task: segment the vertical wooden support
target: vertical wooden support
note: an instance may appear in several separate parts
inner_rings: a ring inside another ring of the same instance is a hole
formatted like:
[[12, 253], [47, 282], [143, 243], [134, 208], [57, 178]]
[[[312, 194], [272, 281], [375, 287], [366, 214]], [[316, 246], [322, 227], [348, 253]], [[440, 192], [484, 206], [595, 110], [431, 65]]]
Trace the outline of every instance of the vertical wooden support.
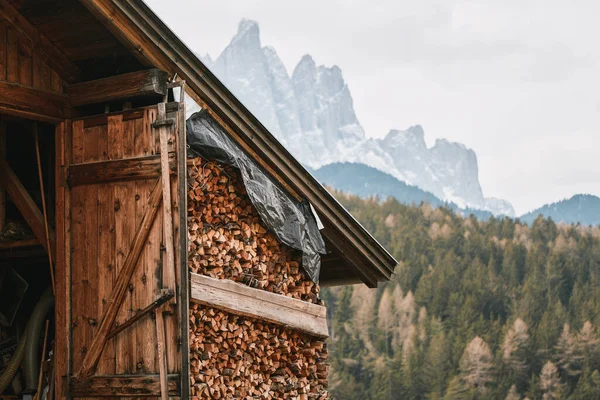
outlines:
[[70, 194], [64, 178], [64, 172], [71, 162], [71, 120], [67, 120], [57, 125], [55, 134], [56, 162], [55, 170], [56, 204], [56, 257], [55, 272], [56, 284], [55, 307], [55, 398], [59, 400], [67, 398], [67, 386], [68, 379], [71, 374], [71, 365], [70, 336], [71, 322], [70, 306], [71, 302], [70, 295], [71, 270], [70, 263], [71, 244], [70, 235], [71, 226], [70, 203]]
[[[159, 131], [161, 167], [163, 203], [163, 219], [165, 255], [162, 274], [163, 282], [163, 288], [176, 291], [175, 276], [173, 230], [171, 191], [168, 146], [168, 137], [167, 126], [161, 125], [158, 129]], [[165, 103], [159, 103], [157, 117], [158, 121], [164, 121], [166, 118], [166, 107]]]
[[[0, 233], [4, 230], [6, 214], [6, 193], [4, 189], [0, 188]], [[0, 116], [0, 158], [4, 159], [6, 155], [6, 127], [5, 122]]]
[[191, 394], [190, 389], [190, 370], [189, 365], [190, 357], [189, 334], [189, 301], [190, 297], [189, 288], [189, 271], [187, 261], [188, 257], [187, 253], [188, 249], [187, 206], [187, 155], [186, 120], [185, 97], [185, 81], [182, 80], [180, 94], [180, 107], [178, 115], [178, 123], [179, 127], [177, 134], [178, 191], [179, 195], [179, 216], [180, 220], [179, 227], [179, 266], [180, 270], [179, 295], [179, 315], [181, 350], [181, 399], [189, 399]]
[[163, 310], [159, 309], [156, 313], [156, 328], [157, 346], [157, 350], [159, 366], [160, 385], [161, 395], [161, 400], [168, 400], [167, 373], [166, 342], [165, 344], [165, 330]]

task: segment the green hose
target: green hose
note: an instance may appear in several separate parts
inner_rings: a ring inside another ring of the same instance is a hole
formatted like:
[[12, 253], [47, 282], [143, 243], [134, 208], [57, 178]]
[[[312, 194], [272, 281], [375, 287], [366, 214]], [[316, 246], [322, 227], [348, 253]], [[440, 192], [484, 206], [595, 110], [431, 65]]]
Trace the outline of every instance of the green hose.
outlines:
[[26, 385], [26, 389], [36, 390], [39, 371], [40, 356], [36, 347], [38, 342], [42, 324], [48, 313], [54, 306], [54, 297], [49, 287], [43, 294], [34, 309], [30, 317], [24, 332], [17, 346], [17, 348], [6, 369], [0, 377], [0, 395], [2, 395], [13, 379], [19, 369], [24, 361], [24, 369]]
[[20, 367], [24, 357], [25, 351], [25, 345], [27, 341], [27, 329], [19, 341], [17, 348], [7, 367], [3, 373], [0, 377], [0, 395], [3, 394], [7, 387], [9, 386], [18, 370]]

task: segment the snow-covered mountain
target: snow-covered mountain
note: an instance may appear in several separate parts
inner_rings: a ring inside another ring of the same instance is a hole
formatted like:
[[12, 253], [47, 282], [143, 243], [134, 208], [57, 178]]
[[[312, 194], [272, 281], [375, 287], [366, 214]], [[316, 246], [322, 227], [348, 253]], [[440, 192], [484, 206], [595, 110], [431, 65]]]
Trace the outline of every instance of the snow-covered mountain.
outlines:
[[258, 23], [250, 20], [241, 20], [237, 34], [214, 62], [208, 55], [201, 59], [282, 143], [301, 162], [313, 168], [337, 162], [349, 162], [362, 163], [385, 172], [410, 185], [417, 186], [446, 201], [452, 202], [463, 208], [469, 207], [489, 211], [495, 214], [514, 216], [512, 205], [502, 199], [485, 199], [478, 179], [478, 167], [476, 154], [462, 144], [440, 139], [430, 148], [425, 144], [423, 127], [417, 125], [402, 131], [393, 129], [382, 139], [367, 138], [354, 110], [352, 96], [339, 67], [318, 66], [310, 55], [304, 55], [290, 75], [273, 47], [262, 47]]

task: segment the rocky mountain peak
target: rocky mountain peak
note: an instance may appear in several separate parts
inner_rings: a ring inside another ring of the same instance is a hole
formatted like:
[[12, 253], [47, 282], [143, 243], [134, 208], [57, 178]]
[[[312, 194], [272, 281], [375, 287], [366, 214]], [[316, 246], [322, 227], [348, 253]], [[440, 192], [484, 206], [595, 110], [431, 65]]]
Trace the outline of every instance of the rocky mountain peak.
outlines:
[[256, 21], [248, 19], [242, 19], [238, 26], [238, 30], [236, 34], [232, 39], [231, 44], [243, 45], [258, 45], [260, 48], [260, 29], [258, 24]]
[[[303, 55], [290, 76], [275, 49], [269, 46], [262, 47], [258, 23], [251, 20], [241, 20], [235, 37], [213, 63], [208, 55], [202, 58], [216, 75], [293, 155], [306, 165], [315, 168], [335, 162], [358, 162], [383, 171], [406, 183], [417, 186], [446, 201], [451, 201], [462, 207], [488, 209], [478, 179], [477, 157], [472, 150], [461, 144], [438, 138], [431, 149], [426, 146], [424, 129], [419, 125], [412, 126], [405, 130], [391, 130], [384, 139], [368, 139], [355, 113], [352, 96], [341, 69], [336, 65], [329, 67], [318, 65], [310, 54]], [[492, 208], [511, 209], [499, 200], [494, 200], [489, 202]]]

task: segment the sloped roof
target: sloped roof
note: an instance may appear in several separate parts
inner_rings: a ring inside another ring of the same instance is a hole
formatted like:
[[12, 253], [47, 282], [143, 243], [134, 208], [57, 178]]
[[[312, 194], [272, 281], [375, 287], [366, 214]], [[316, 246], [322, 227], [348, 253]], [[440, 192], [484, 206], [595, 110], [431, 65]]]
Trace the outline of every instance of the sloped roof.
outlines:
[[194, 98], [202, 107], [207, 109], [211, 116], [224, 127], [234, 140], [270, 174], [292, 196], [298, 199], [307, 199], [313, 206], [324, 225], [322, 232], [329, 252], [322, 260], [321, 281], [323, 285], [349, 284], [362, 282], [372, 287], [383, 281], [388, 281], [398, 263], [349, 213], [275, 138], [252, 114], [215, 76], [199, 59], [151, 10], [142, 0], [80, 0], [82, 4], [94, 15], [147, 67], [157, 67], [184, 79]]

